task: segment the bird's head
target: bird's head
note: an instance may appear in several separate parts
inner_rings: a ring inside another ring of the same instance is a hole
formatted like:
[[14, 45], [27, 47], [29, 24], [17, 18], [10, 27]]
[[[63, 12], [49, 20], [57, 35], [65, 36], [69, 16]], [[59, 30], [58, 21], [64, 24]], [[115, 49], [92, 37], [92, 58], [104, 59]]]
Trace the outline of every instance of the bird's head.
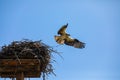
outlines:
[[64, 44], [64, 41], [66, 40], [62, 39], [62, 36], [57, 36], [55, 35], [54, 37], [56, 42], [59, 44]]

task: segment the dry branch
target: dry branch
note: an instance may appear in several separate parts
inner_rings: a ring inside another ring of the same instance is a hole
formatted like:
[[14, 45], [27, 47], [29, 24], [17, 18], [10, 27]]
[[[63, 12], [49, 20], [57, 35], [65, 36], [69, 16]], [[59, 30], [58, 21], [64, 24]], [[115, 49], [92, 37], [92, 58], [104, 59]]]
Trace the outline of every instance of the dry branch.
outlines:
[[[54, 73], [53, 70], [53, 68], [51, 62], [52, 58], [51, 60], [51, 53], [58, 53], [57, 51], [53, 50], [54, 49], [49, 46], [45, 44], [40, 41], [24, 40], [20, 40], [22, 41], [14, 41], [10, 44], [8, 46], [4, 45], [6, 46], [2, 46], [2, 48], [0, 52], [0, 57], [1, 61], [3, 59], [9, 59], [18, 60], [19, 64], [21, 64], [21, 60], [24, 59], [36, 59], [42, 64], [39, 66], [41, 71], [40, 74], [43, 74], [43, 79], [45, 79], [46, 75], [53, 73]], [[1, 63], [0, 66], [2, 66]]]

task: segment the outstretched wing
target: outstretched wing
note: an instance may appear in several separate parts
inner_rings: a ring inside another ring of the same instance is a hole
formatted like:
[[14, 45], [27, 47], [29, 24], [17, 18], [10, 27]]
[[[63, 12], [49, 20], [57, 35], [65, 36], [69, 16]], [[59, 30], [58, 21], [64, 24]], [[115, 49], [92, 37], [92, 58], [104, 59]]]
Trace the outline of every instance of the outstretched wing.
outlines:
[[62, 26], [58, 31], [58, 34], [62, 35], [66, 35], [66, 32], [65, 31], [68, 25], [68, 22], [67, 24]]
[[76, 39], [74, 39], [74, 47], [77, 48], [85, 48], [85, 43], [82, 42]]
[[55, 40], [58, 44], [64, 44], [75, 47], [76, 48], [84, 48], [85, 47], [85, 43], [82, 42], [77, 39], [74, 39], [70, 38], [70, 34], [67, 34], [65, 31], [68, 25], [67, 23], [66, 25], [64, 25], [58, 30], [58, 34], [61, 34], [58, 36], [54, 35], [56, 36], [54, 36]]
[[68, 36], [65, 40], [65, 44], [71, 46], [75, 47], [76, 48], [84, 48], [85, 47], [85, 43], [82, 42], [76, 39], [73, 39], [69, 37]]

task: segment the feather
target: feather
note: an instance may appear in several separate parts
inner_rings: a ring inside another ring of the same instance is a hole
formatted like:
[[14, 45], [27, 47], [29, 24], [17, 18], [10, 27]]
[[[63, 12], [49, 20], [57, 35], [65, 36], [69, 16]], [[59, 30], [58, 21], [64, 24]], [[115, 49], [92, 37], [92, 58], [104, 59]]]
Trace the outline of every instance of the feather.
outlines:
[[63, 37], [61, 36], [57, 36], [55, 35], [54, 37], [55, 39], [58, 44], [64, 44], [64, 40], [65, 41]]
[[85, 43], [82, 42], [77, 39], [73, 39], [69, 37], [67, 37], [66, 39], [65, 37], [65, 40], [64, 44], [75, 47], [76, 48], [84, 48], [85, 47]]
[[58, 44], [64, 44], [75, 47], [76, 48], [85, 48], [85, 43], [82, 42], [77, 39], [71, 38], [69, 33], [68, 35], [65, 31], [68, 25], [67, 23], [66, 25], [64, 25], [58, 30], [58, 34], [61, 34], [58, 36], [54, 35], [56, 36], [54, 36], [55, 40]]
[[62, 26], [58, 31], [58, 34], [63, 35], [70, 35], [66, 33], [66, 29], [68, 25], [68, 22], [67, 24]]
[[74, 45], [72, 45], [76, 48], [85, 48], [85, 43], [82, 42], [76, 39], [74, 39]]

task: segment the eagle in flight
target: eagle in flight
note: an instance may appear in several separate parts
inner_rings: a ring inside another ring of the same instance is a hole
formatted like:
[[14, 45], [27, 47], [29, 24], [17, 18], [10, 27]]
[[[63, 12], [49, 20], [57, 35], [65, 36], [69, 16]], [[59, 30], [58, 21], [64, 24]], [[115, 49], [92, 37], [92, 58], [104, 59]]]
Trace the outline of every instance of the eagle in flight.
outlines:
[[66, 33], [66, 29], [68, 25], [68, 22], [67, 24], [62, 26], [58, 31], [58, 33], [57, 31], [58, 36], [55, 35], [54, 37], [56, 42], [59, 44], [64, 44], [75, 47], [76, 48], [85, 48], [85, 43], [82, 42], [77, 39], [74, 39], [70, 37], [70, 34]]

